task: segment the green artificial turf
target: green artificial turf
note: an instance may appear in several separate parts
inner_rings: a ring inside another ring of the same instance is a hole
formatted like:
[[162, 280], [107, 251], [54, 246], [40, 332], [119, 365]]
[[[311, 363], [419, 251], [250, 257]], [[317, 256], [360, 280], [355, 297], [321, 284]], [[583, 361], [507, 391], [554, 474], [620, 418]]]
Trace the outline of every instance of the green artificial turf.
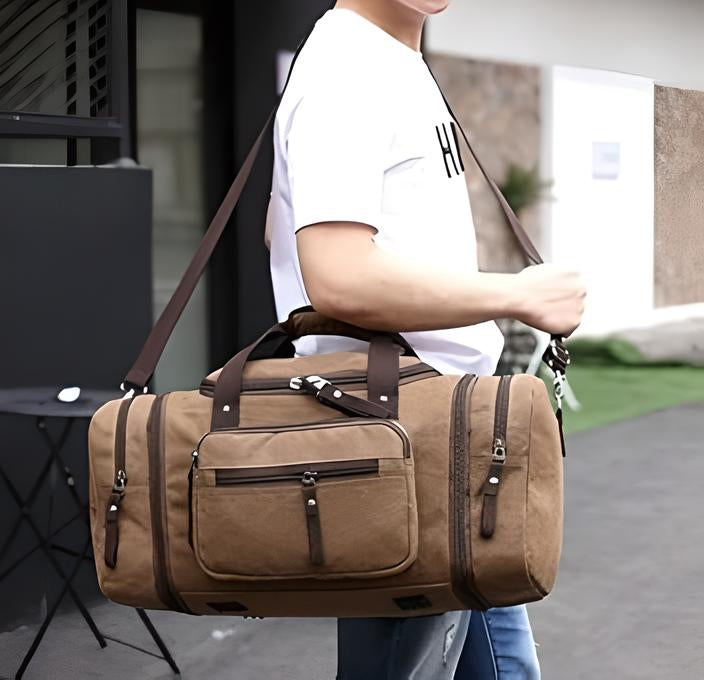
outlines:
[[609, 339], [602, 341], [574, 340], [569, 346], [573, 361], [568, 370], [569, 381], [581, 406], [581, 410], [573, 411], [566, 407], [564, 417], [566, 432], [571, 433], [623, 420], [680, 404], [704, 400], [704, 368], [678, 364], [650, 363], [643, 358], [635, 347], [621, 340]]

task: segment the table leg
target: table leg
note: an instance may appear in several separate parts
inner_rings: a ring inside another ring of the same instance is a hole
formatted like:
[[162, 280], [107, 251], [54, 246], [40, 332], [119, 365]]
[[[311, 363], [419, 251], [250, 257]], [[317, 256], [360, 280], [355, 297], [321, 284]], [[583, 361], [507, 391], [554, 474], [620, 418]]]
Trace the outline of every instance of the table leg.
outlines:
[[19, 504], [21, 513], [7, 537], [0, 548], [0, 556], [5, 554], [15, 537], [19, 529], [42, 486], [46, 477], [55, 461], [55, 454], [64, 446], [72, 427], [73, 419], [68, 418], [56, 442], [50, 438], [46, 429], [45, 417], [38, 417], [35, 424], [47, 442], [50, 454], [39, 473], [33, 484], [28, 495]]
[[165, 661], [169, 664], [175, 674], [180, 674], [180, 670], [163, 640], [144, 610], [141, 608], [135, 608], [135, 610], [142, 621], [161, 652]]
[[[24, 553], [20, 556], [2, 572], [0, 572], [0, 583], [23, 562], [35, 552], [41, 548], [40, 544], [36, 544], [35, 546]], [[57, 528], [52, 531], [46, 538], [47, 541], [51, 540], [72, 523], [84, 515], [83, 511], [77, 513], [63, 523]]]
[[[106, 643], [87, 609], [71, 584], [70, 580], [66, 582], [66, 577], [60, 565], [52, 553], [47, 544], [46, 537], [42, 535], [36, 523], [30, 514], [26, 514], [26, 520], [38, 540], [40, 544], [40, 548], [48, 560], [61, 578], [65, 582], [69, 594], [79, 610], [92, 632], [101, 647], [105, 647]], [[21, 503], [21, 498], [17, 490], [2, 468], [0, 466], [0, 476], [3, 480], [8, 488], [16, 503]], [[87, 540], [87, 546], [90, 546], [90, 535]], [[82, 562], [82, 558], [78, 561], [78, 565]]]
[[[63, 581], [63, 585], [55, 601], [46, 616], [19, 668], [15, 678], [21, 678], [37, 650], [63, 599], [69, 593], [102, 649], [107, 644], [87, 609], [71, 584], [75, 578], [83, 560], [90, 558], [87, 554], [91, 544], [90, 525], [87, 508], [78, 496], [72, 471], [64, 462], [60, 453], [68, 437], [74, 420], [68, 418], [57, 440], [53, 440], [46, 427], [45, 417], [38, 417], [36, 421], [37, 427], [45, 441], [50, 453], [27, 497], [23, 499], [14, 485], [0, 467], [0, 475], [21, 511], [16, 523], [3, 545], [3, 551], [10, 545], [23, 521], [27, 522], [39, 542], [0, 574], [0, 582], [23, 561], [38, 549], [42, 551]], [[30, 514], [30, 508], [54, 463], [61, 474], [79, 512], [55, 530], [49, 529], [48, 535], [44, 536]], [[79, 552], [50, 544], [51, 539], [79, 517], [83, 518], [89, 532], [84, 549]], [[144, 610], [136, 607], [135, 610], [166, 661], [175, 674], [180, 675], [180, 671], [170, 651]], [[70, 574], [67, 578], [58, 562], [51, 553], [52, 548], [77, 557], [76, 561]]]
[[[65, 579], [62, 587], [33, 640], [15, 675], [15, 680], [20, 680], [27, 668], [38, 648], [44, 635], [55, 615], [61, 602], [64, 598], [66, 594], [71, 588], [71, 583], [77, 574], [82, 562], [83, 558], [87, 552], [90, 545], [90, 536], [86, 541], [82, 552], [77, 559], [69, 576]], [[103, 638], [101, 647], [105, 647], [106, 643]], [[96, 627], [95, 632], [102, 637]]]

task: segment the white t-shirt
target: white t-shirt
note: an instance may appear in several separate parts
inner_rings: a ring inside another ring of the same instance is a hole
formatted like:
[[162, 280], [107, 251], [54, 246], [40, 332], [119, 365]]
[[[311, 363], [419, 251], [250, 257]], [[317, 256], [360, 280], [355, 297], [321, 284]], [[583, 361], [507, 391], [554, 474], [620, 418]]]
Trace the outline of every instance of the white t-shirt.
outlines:
[[[283, 321], [293, 309], [310, 304], [304, 286], [297, 254], [295, 231], [314, 223], [330, 221], [362, 222], [375, 228], [374, 243], [397, 256], [456, 271], [477, 271], [476, 241], [457, 130], [421, 54], [350, 9], [329, 9], [318, 21], [296, 62], [276, 116], [274, 128], [275, 161], [267, 227], [271, 256], [271, 274], [278, 318]], [[494, 321], [461, 328], [403, 333], [421, 359], [443, 373], [493, 374], [503, 345], [503, 336]], [[310, 335], [295, 342], [299, 355], [358, 350], [367, 346], [354, 339]]]

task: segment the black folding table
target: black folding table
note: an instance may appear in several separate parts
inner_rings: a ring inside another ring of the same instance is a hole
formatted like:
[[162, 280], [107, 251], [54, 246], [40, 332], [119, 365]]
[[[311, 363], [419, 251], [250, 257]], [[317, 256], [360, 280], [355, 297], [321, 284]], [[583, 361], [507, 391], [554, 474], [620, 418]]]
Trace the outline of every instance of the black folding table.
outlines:
[[[48, 608], [47, 613], [16, 673], [15, 679], [21, 678], [40, 644], [64, 597], [70, 596], [101, 648], [105, 648], [108, 639], [120, 642], [101, 633], [86, 606], [72, 584], [83, 562], [90, 559], [91, 540], [87, 502], [80, 498], [73, 472], [64, 461], [62, 451], [75, 422], [81, 419], [89, 419], [99, 407], [109, 400], [121, 397], [121, 392], [89, 389], [81, 389], [77, 400], [69, 402], [60, 401], [57, 397], [60, 387], [33, 387], [26, 388], [0, 389], [0, 414], [16, 414], [34, 417], [36, 426], [48, 452], [46, 459], [38, 469], [27, 494], [23, 495], [9, 476], [0, 451], [0, 477], [19, 510], [17, 517], [6, 537], [0, 537], [0, 583], [32, 555], [40, 550], [59, 577], [62, 584]], [[42, 531], [31, 509], [43, 493], [48, 493], [52, 502], [56, 492], [56, 471], [66, 486], [76, 511], [55, 528], [50, 518], [48, 531]], [[35, 545], [6, 566], [2, 567], [3, 559], [21, 528], [26, 522], [36, 539]], [[74, 550], [54, 543], [53, 539], [77, 519], [84, 523], [85, 535], [81, 550]], [[161, 656], [176, 674], [180, 672], [170, 652], [144, 610], [136, 607], [136, 612], [159, 649]], [[55, 554], [58, 550], [75, 558], [70, 569], [66, 574]], [[48, 418], [63, 421], [58, 436], [52, 437], [47, 427]], [[141, 652], [155, 656], [152, 651], [129, 645]]]

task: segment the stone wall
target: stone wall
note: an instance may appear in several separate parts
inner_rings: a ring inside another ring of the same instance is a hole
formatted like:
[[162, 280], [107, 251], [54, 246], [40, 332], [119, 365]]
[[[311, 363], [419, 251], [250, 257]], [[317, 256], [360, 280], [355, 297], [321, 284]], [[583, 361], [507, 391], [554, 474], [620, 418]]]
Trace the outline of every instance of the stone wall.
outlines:
[[[491, 176], [501, 185], [512, 162], [527, 169], [539, 164], [541, 132], [540, 107], [540, 69], [535, 67], [475, 60], [436, 54], [428, 55], [428, 61], [441, 87], [466, 131], [479, 157]], [[510, 231], [491, 191], [474, 163], [465, 162], [478, 243], [480, 267], [488, 271], [515, 271], [523, 266], [523, 261]], [[539, 233], [539, 208], [531, 207], [520, 216], [525, 227], [533, 237]], [[463, 159], [469, 161], [469, 151], [462, 145]]]
[[657, 86], [655, 90], [655, 262], [654, 266], [655, 304], [660, 307], [672, 305], [704, 302], [704, 92]]

